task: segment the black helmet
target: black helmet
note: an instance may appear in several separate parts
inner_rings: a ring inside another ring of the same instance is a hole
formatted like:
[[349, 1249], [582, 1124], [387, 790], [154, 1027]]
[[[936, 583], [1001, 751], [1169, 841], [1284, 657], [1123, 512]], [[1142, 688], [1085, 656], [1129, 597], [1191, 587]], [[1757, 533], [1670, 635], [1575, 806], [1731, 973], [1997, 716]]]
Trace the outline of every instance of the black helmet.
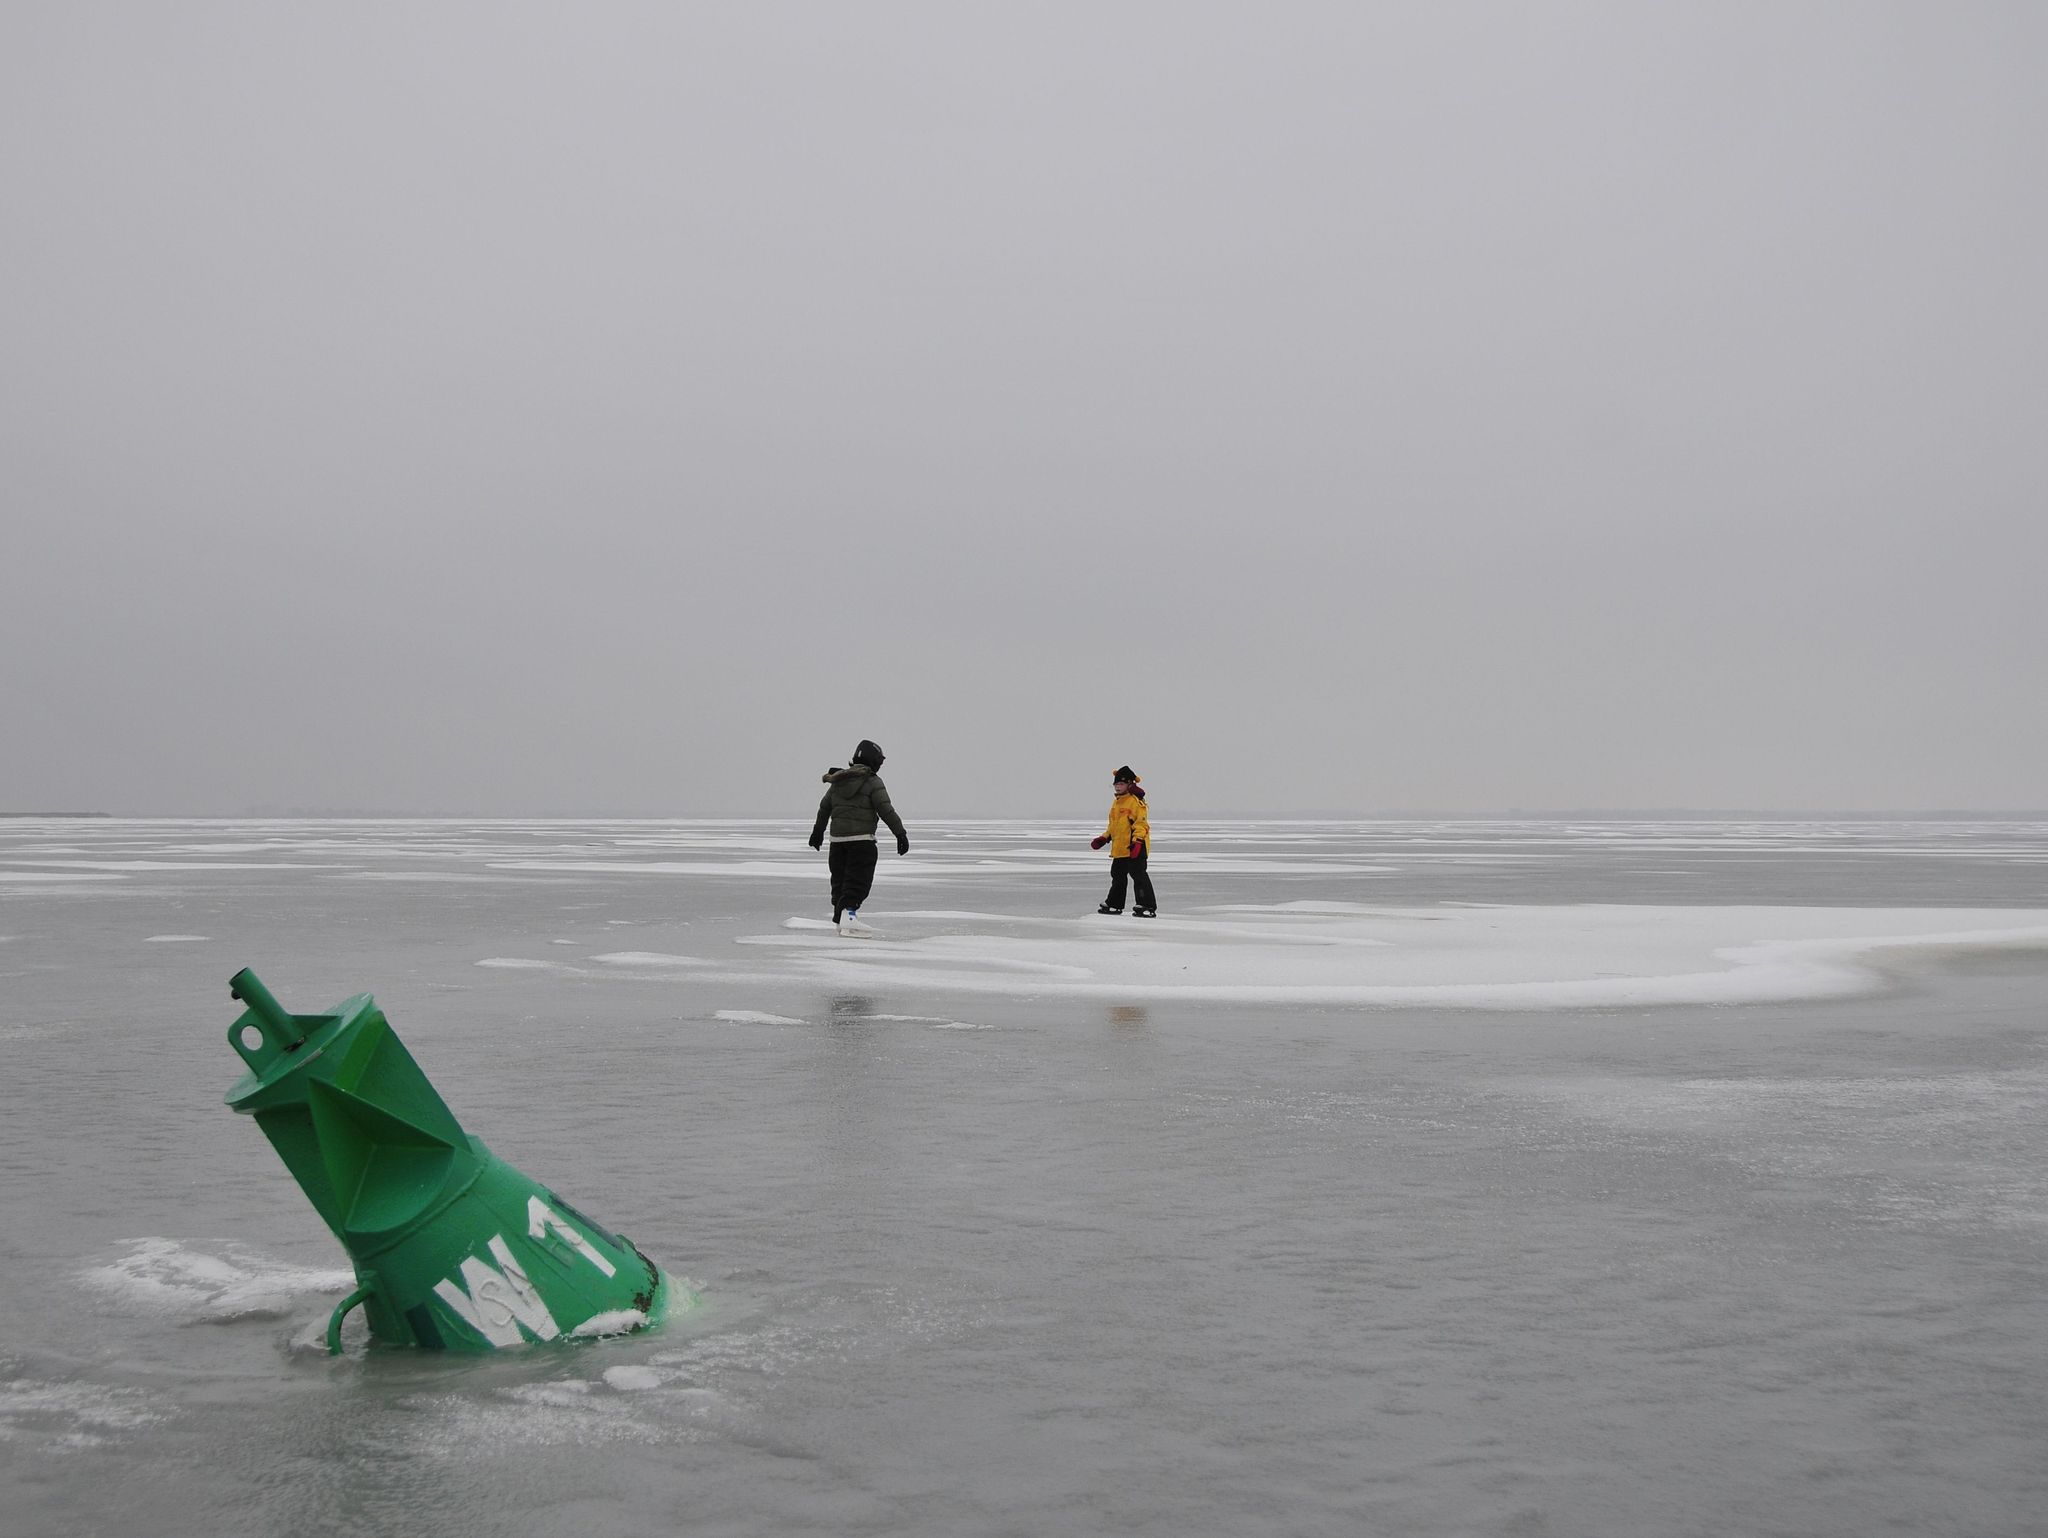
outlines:
[[865, 765], [872, 770], [879, 770], [883, 763], [885, 756], [879, 746], [871, 740], [861, 740], [851, 758], [852, 763]]

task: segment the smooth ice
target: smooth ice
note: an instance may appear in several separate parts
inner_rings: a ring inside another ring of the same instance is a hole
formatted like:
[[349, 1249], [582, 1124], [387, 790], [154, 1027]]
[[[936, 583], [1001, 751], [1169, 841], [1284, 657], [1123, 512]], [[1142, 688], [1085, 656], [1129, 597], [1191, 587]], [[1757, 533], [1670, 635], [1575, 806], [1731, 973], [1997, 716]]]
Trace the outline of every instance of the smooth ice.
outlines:
[[[823, 870], [797, 823], [0, 821], [0, 1191], [0, 1494], [9, 1532], [751, 1534], [2036, 1534], [2048, 1502], [2048, 1013], [2048, 826], [2013, 822], [1176, 824], [1159, 817], [1160, 920], [1095, 917], [1107, 870], [1084, 824], [912, 823], [913, 855], [883, 858], [864, 941], [830, 932]], [[254, 1126], [226, 1111], [230, 974], [248, 964], [299, 1011], [370, 990], [470, 1132], [662, 1261], [697, 1297], [659, 1331], [465, 1359], [366, 1349], [357, 1314], [340, 1360], [321, 1347], [326, 1315], [353, 1281], [344, 1258]]]

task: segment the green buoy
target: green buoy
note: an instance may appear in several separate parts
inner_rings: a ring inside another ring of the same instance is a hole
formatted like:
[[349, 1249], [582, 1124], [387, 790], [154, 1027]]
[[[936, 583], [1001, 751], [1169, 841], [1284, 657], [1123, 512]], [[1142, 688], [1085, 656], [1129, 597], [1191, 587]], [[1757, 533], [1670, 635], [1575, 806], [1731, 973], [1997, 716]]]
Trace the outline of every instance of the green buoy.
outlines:
[[631, 1241], [600, 1226], [550, 1190], [495, 1157], [480, 1140], [466, 1134], [367, 993], [318, 1014], [288, 1014], [247, 968], [231, 980], [231, 996], [248, 1006], [227, 1037], [249, 1070], [225, 1096], [229, 1107], [254, 1119], [354, 1263], [358, 1286], [329, 1319], [328, 1346], [338, 1353], [345, 1314], [360, 1304], [376, 1341], [438, 1349], [484, 1351], [557, 1338], [621, 1334], [659, 1321], [675, 1286]]

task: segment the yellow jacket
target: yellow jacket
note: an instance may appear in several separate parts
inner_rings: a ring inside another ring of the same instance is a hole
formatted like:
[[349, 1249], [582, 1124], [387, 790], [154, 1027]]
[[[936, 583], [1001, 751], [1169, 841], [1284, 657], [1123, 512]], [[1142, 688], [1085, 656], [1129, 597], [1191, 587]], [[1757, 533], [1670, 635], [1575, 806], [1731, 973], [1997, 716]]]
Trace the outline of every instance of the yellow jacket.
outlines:
[[1125, 794], [1114, 798], [1105, 835], [1110, 839], [1110, 851], [1113, 858], [1125, 858], [1131, 855], [1133, 841], [1143, 842], [1149, 855], [1150, 843], [1148, 811], [1144, 799], [1135, 794]]

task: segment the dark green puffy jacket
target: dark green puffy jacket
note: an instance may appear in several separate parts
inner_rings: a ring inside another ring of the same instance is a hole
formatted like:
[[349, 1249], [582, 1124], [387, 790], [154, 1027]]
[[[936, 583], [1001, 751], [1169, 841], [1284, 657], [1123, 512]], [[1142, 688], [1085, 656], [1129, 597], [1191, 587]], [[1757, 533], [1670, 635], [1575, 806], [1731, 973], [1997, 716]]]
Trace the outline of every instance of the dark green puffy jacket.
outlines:
[[879, 820], [887, 825], [900, 841], [908, 837], [880, 776], [863, 764], [828, 771], [825, 777], [828, 787], [820, 803], [812, 836], [815, 840], [828, 830], [835, 839], [873, 835]]

